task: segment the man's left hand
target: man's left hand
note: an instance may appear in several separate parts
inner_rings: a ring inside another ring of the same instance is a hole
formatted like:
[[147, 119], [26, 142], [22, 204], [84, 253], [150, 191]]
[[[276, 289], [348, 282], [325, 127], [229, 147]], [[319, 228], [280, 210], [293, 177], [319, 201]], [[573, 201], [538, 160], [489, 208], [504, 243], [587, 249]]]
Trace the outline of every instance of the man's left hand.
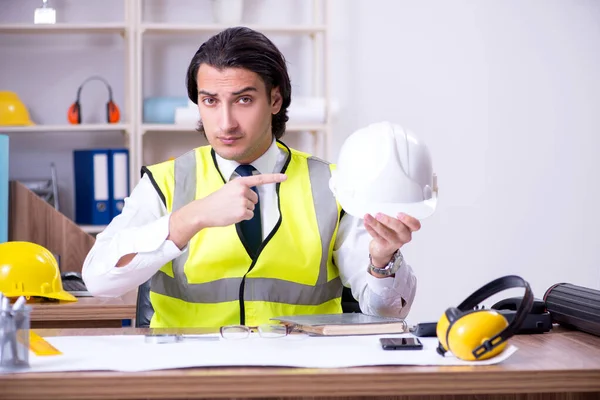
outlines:
[[398, 214], [396, 218], [380, 213], [374, 217], [369, 214], [365, 215], [364, 222], [364, 226], [373, 239], [371, 240], [369, 248], [373, 266], [382, 268], [389, 263], [394, 253], [404, 245], [411, 241], [413, 232], [418, 231], [421, 227], [420, 220], [402, 213]]

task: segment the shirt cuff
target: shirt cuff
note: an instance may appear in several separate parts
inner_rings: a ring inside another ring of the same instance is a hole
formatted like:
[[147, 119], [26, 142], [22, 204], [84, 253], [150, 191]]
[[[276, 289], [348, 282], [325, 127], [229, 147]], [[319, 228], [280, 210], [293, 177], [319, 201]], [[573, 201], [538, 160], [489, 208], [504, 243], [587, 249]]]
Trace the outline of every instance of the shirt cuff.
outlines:
[[414, 297], [414, 293], [416, 286], [416, 280], [411, 267], [403, 260], [402, 264], [396, 273], [394, 277], [377, 278], [366, 271], [367, 277], [367, 284], [373, 293], [382, 298], [398, 297], [399, 296], [407, 302]]

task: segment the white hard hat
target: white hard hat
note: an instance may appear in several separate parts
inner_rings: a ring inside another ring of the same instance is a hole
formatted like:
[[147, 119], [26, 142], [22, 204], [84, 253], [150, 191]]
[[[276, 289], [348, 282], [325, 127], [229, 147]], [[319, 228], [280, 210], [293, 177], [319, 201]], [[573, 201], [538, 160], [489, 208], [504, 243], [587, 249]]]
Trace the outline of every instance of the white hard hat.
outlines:
[[342, 146], [336, 168], [333, 172], [329, 184], [331, 191], [347, 213], [361, 219], [366, 214], [374, 215], [381, 213], [394, 217], [401, 212], [418, 219], [423, 219], [433, 214], [437, 204], [437, 178], [433, 171], [431, 157], [426, 145], [418, 141], [414, 135], [400, 126], [389, 122], [378, 122], [358, 130], [348, 137]]

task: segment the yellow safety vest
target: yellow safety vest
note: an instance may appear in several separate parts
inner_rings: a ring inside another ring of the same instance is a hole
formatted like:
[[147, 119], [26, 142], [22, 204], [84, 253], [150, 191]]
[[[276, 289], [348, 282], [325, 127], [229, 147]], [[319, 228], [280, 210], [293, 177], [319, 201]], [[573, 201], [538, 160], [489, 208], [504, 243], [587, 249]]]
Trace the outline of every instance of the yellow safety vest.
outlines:
[[[183, 254], [162, 267], [151, 279], [150, 298], [154, 311], [150, 327], [217, 327], [234, 324], [253, 326], [271, 322], [269, 318], [285, 315], [341, 313], [341, 300], [342, 286], [337, 267], [333, 263], [332, 253], [340, 217], [341, 209], [329, 189], [328, 184], [333, 166], [324, 161], [292, 149], [278, 141], [277, 145], [289, 154], [282, 171], [287, 174], [288, 180], [277, 184], [280, 217], [273, 230], [265, 239], [256, 257], [252, 258], [246, 250], [234, 225], [202, 229], [192, 238]], [[144, 168], [144, 172], [148, 174], [169, 212], [175, 211], [195, 199], [203, 198], [221, 188], [226, 182], [218, 169], [214, 152], [209, 145], [195, 149], [176, 159]]]

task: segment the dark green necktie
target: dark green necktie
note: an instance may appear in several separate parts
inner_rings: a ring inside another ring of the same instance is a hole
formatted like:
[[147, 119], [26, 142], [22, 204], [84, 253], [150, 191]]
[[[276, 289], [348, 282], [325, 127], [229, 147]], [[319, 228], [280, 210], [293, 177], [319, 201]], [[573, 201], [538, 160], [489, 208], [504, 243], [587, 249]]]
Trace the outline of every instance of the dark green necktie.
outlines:
[[[262, 241], [261, 215], [260, 210], [260, 198], [255, 206], [253, 219], [247, 220], [243, 220], [237, 224], [241, 230], [243, 241], [250, 255], [254, 257], [257, 253]], [[236, 168], [235, 172], [242, 177], [247, 176], [252, 176], [254, 171], [257, 170], [251, 165], [240, 165]], [[258, 195], [258, 191], [256, 186], [250, 188]]]

